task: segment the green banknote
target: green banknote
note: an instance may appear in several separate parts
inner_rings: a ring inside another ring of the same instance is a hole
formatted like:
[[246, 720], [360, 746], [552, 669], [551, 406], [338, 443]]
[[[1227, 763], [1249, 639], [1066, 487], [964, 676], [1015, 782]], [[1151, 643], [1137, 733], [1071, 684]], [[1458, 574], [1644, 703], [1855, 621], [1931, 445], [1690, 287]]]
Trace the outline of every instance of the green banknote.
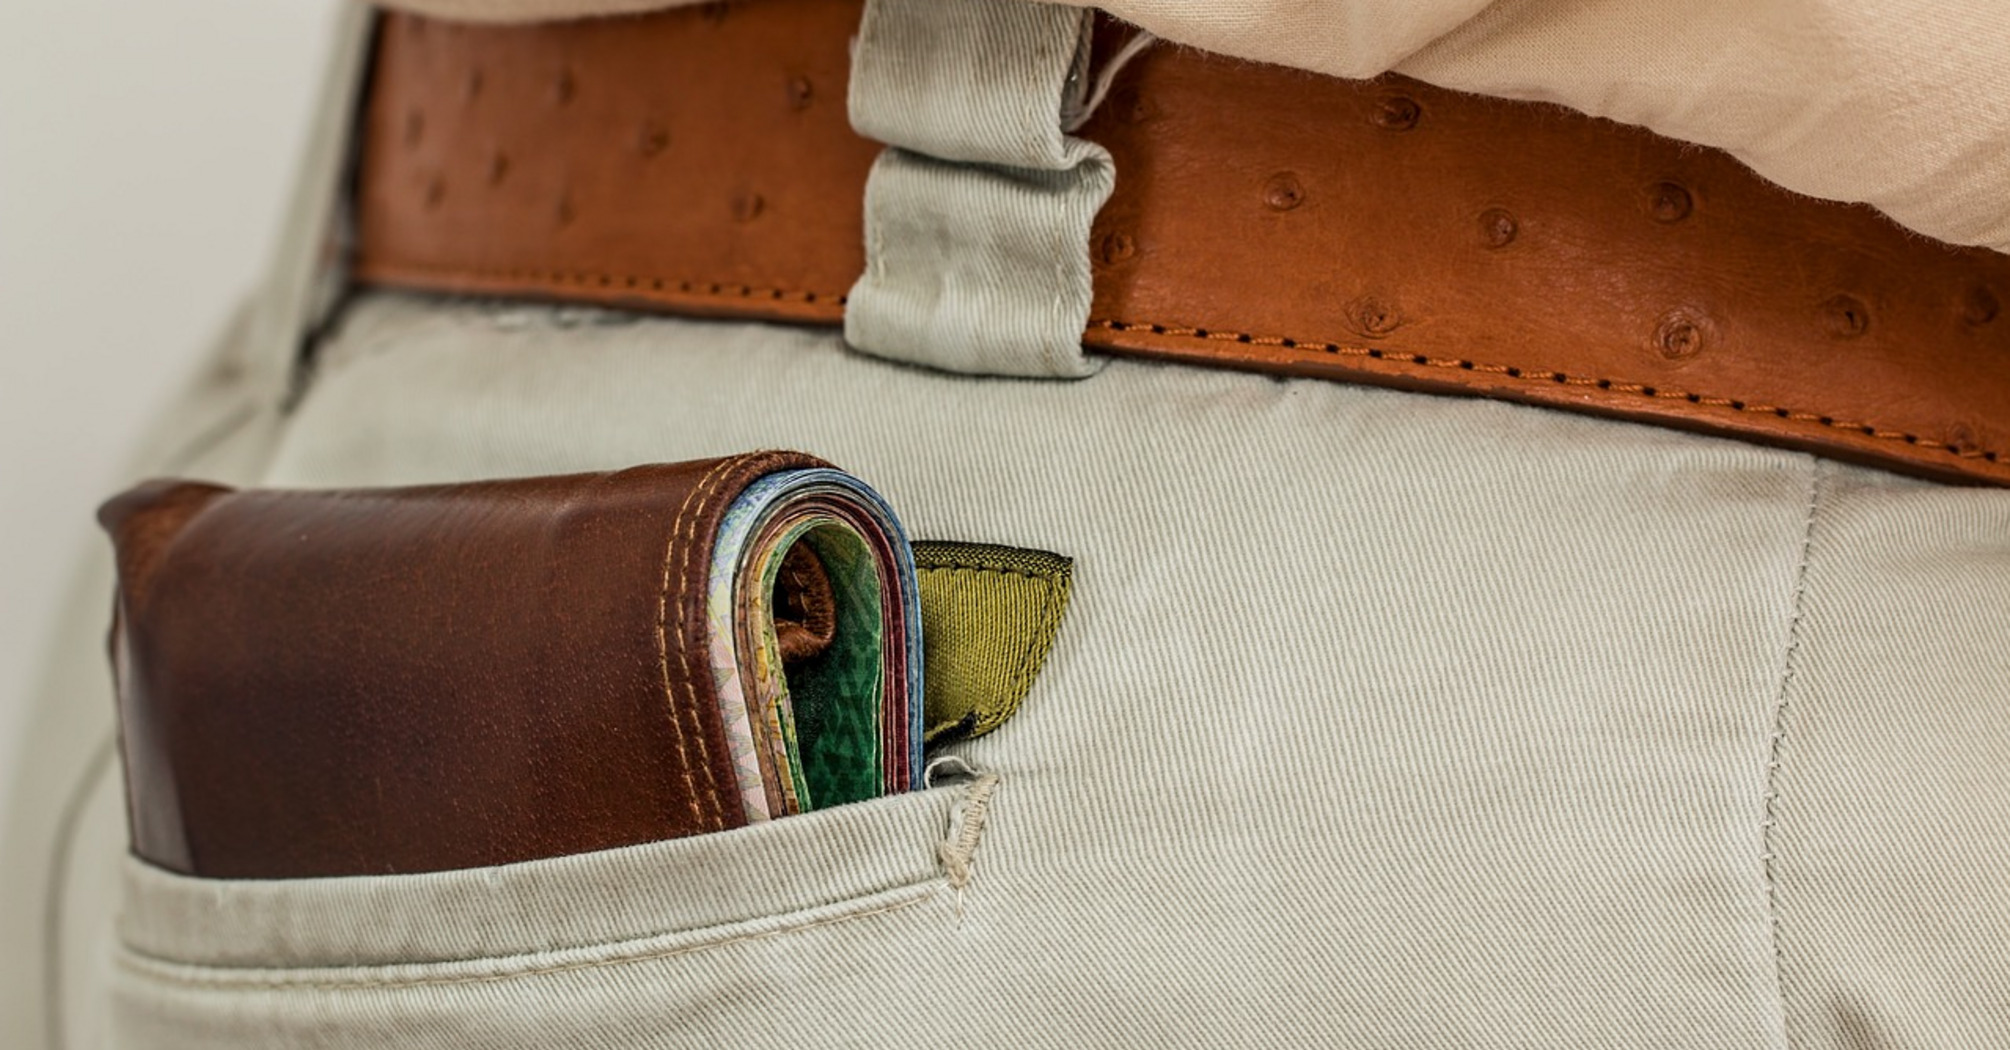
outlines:
[[[778, 472], [751, 485], [729, 508], [715, 541], [706, 598], [710, 662], [744, 813], [752, 822], [913, 788], [917, 782], [921, 748], [922, 680], [918, 593], [910, 549], [896, 519], [880, 498], [856, 479], [832, 469]], [[826, 580], [834, 626], [827, 643], [786, 662], [777, 635], [778, 584], [783, 566], [799, 547], [809, 551]]]

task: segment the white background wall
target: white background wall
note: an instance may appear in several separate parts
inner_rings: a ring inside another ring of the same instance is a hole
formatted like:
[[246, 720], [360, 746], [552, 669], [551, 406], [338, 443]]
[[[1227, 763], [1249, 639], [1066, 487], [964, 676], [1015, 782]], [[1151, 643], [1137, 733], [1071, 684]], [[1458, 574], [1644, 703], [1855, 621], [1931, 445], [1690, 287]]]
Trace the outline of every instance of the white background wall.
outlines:
[[23, 722], [51, 612], [80, 558], [101, 542], [91, 514], [113, 485], [142, 427], [183, 379], [264, 262], [305, 132], [336, 0], [5, 0], [0, 3], [0, 812], [5, 812]]

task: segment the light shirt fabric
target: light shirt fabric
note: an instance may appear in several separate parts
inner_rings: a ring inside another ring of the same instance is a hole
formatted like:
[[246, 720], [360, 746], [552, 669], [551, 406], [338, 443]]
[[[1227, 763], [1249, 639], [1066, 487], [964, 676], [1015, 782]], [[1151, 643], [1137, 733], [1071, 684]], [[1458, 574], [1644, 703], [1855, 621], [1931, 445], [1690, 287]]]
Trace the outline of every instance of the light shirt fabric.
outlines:
[[[2010, 251], [2010, 5], [1987, 0], [1122, 0], [1095, 5], [1177, 44], [1344, 77], [1365, 78], [1393, 70], [1440, 86], [1493, 96], [1546, 101], [1647, 128], [1673, 138], [1724, 149], [1776, 184], [1809, 196], [1870, 204], [1912, 230], [1952, 243]], [[694, 0], [392, 0], [390, 6], [453, 19], [523, 21], [631, 13], [687, 4]]]

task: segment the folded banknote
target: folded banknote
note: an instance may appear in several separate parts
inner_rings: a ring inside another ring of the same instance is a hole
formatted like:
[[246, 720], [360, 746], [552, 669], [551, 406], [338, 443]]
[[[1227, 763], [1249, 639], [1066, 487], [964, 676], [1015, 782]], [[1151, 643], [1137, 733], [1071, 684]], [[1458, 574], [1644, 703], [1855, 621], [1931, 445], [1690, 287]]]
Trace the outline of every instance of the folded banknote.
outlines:
[[920, 767], [923, 731], [921, 616], [911, 549], [891, 509], [857, 478], [828, 468], [782, 471], [754, 482], [729, 506], [714, 544], [706, 598], [711, 664], [746, 818], [753, 821], [910, 789]]

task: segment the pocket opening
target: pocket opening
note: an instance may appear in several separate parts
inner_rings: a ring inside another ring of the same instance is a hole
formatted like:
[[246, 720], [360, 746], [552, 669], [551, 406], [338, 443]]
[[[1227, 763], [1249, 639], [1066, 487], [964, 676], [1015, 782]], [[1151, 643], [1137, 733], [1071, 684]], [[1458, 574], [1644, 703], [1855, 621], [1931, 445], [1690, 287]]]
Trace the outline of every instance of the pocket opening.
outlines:
[[943, 847], [955, 838], [978, 779], [844, 805], [718, 833], [515, 864], [429, 873], [286, 880], [220, 880], [178, 875], [128, 856], [119, 937], [130, 954], [156, 963], [213, 968], [312, 969], [460, 962], [592, 948], [675, 935], [699, 936], [718, 927], [853, 906], [866, 909], [881, 896], [945, 879]]

